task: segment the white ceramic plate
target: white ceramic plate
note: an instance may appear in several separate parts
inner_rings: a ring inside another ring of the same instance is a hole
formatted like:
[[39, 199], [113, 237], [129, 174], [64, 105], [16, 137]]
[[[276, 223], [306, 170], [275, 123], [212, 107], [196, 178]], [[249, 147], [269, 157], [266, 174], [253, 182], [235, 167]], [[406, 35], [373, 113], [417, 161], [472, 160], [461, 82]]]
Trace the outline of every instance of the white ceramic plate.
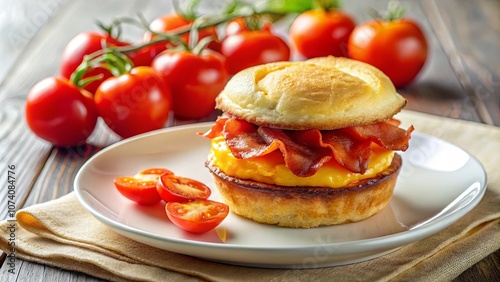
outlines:
[[80, 203], [96, 218], [117, 232], [134, 240], [166, 250], [210, 260], [232, 264], [272, 268], [311, 268], [347, 264], [371, 259], [391, 252], [404, 245], [421, 239], [445, 228], [463, 216], [479, 203], [485, 191], [486, 175], [480, 163], [473, 157], [461, 149], [437, 138], [416, 132], [412, 134], [410, 149], [403, 153], [403, 165], [391, 203], [380, 213], [364, 221], [342, 225], [307, 229], [295, 229], [259, 224], [230, 213], [218, 228], [226, 231], [227, 240], [223, 243], [215, 230], [202, 234], [192, 234], [181, 230], [168, 221], [162, 203], [147, 207], [136, 204], [123, 197], [114, 187], [113, 178], [117, 176], [132, 175], [142, 169], [150, 167], [165, 167], [180, 175], [202, 181], [212, 188], [211, 199], [220, 200], [220, 196], [204, 164], [209, 148], [210, 140], [197, 136], [196, 132], [205, 132], [212, 123], [175, 127], [149, 133], [119, 142], [102, 150], [88, 160], [77, 174], [74, 187]]

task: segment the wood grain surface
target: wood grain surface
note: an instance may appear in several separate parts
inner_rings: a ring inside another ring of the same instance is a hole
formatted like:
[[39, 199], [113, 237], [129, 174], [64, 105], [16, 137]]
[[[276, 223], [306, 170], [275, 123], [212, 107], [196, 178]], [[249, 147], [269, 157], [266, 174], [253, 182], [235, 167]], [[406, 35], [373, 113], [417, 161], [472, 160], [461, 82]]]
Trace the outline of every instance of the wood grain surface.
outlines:
[[[42, 78], [57, 75], [61, 54], [67, 42], [78, 33], [87, 30], [97, 30], [95, 20], [108, 21], [117, 16], [134, 16], [140, 11], [148, 20], [171, 11], [170, 1], [150, 0], [105, 1], [91, 0], [49, 0], [43, 1], [15, 0], [0, 0], [0, 167], [2, 171], [2, 179], [6, 179], [6, 169], [8, 165], [16, 165], [16, 209], [58, 198], [72, 191], [72, 182], [81, 165], [90, 157], [101, 149], [119, 140], [101, 121], [87, 144], [74, 148], [56, 148], [33, 135], [25, 125], [24, 116], [24, 100], [31, 87]], [[430, 49], [429, 59], [417, 80], [409, 86], [398, 90], [409, 100], [407, 109], [453, 118], [500, 126], [500, 0], [461, 1], [457, 0], [424, 0], [403, 2], [410, 7], [408, 16], [417, 19], [421, 25], [429, 41]], [[84, 274], [57, 269], [37, 263], [17, 260], [18, 273], [14, 275], [7, 273], [5, 264], [0, 269], [0, 281], [100, 281]], [[500, 250], [484, 259], [457, 277], [455, 281], [500, 281]], [[366, 0], [345, 1], [344, 8], [355, 16], [358, 23], [368, 19]], [[6, 189], [0, 188], [0, 203], [1, 219], [5, 218], [7, 209]], [[388, 0], [369, 1], [371, 7], [379, 10], [386, 8]], [[132, 29], [127, 32], [132, 40], [136, 40], [142, 36], [142, 30]], [[196, 122], [171, 120], [167, 126]], [[218, 113], [214, 114], [203, 120], [213, 120]], [[5, 254], [1, 254], [0, 265], [5, 261]]]

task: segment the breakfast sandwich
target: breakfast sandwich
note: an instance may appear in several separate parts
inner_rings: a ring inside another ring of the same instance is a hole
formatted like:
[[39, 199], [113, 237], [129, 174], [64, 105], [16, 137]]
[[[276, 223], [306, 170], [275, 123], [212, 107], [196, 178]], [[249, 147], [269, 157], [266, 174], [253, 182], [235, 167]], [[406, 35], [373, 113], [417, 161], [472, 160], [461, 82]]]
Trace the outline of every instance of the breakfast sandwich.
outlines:
[[405, 151], [408, 147], [413, 126], [405, 130], [399, 127], [399, 121], [393, 118], [406, 104], [406, 99], [399, 95], [388, 77], [375, 67], [361, 62], [345, 58], [324, 57], [297, 62], [278, 62], [248, 68], [234, 75], [217, 98], [217, 108], [223, 112], [210, 130], [202, 135], [212, 140], [206, 164], [224, 201], [234, 213], [257, 222], [295, 228], [306, 228], [360, 221], [380, 212], [390, 201], [403, 160], [396, 151]]

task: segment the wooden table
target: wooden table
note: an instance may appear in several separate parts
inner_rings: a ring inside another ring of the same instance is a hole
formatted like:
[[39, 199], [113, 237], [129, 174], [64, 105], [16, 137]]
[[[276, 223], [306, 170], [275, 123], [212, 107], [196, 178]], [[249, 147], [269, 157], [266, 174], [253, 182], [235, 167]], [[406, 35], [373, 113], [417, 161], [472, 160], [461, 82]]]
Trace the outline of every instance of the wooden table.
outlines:
[[[73, 190], [72, 182], [81, 165], [96, 152], [119, 139], [101, 125], [91, 137], [88, 144], [74, 148], [56, 148], [33, 135], [24, 123], [23, 110], [24, 100], [31, 87], [42, 78], [57, 75], [61, 52], [68, 41], [79, 32], [96, 29], [95, 19], [108, 22], [115, 16], [134, 16], [140, 10], [148, 20], [170, 11], [170, 1], [150, 0], [109, 1], [87, 0], [66, 1], [62, 0], [39, 1], [19, 0], [0, 0], [0, 149], [1, 153], [0, 166], [6, 172], [9, 165], [15, 165], [17, 174], [16, 185], [16, 203], [17, 209], [57, 198]], [[400, 91], [409, 101], [407, 109], [454, 118], [500, 126], [500, 0], [467, 1], [451, 0], [426, 0], [412, 2], [408, 15], [419, 20], [429, 41], [430, 49], [429, 60], [416, 82]], [[98, 280], [83, 274], [65, 271], [26, 261], [17, 260], [18, 273], [14, 275], [7, 273], [5, 265], [0, 270], [0, 281], [66, 281], [72, 279]], [[483, 281], [487, 278], [500, 277], [500, 250], [484, 259], [459, 276], [455, 281]], [[345, 1], [345, 10], [354, 14], [358, 22], [367, 20], [365, 1]], [[1, 218], [5, 218], [7, 209], [6, 189], [2, 188], [0, 203]], [[385, 8], [388, 0], [370, 1], [370, 5], [377, 9]], [[130, 30], [131, 39], [141, 38], [142, 30]], [[6, 259], [3, 253], [0, 264]], [[170, 126], [182, 123], [174, 121]]]

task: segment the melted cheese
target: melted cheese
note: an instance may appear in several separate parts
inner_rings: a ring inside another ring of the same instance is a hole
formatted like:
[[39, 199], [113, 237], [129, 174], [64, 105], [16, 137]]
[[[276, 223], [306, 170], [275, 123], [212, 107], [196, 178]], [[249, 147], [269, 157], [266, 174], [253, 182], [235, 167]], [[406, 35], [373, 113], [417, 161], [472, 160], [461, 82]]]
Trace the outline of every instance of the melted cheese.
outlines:
[[267, 155], [259, 157], [247, 159], [238, 159], [233, 156], [226, 144], [222, 135], [212, 139], [211, 148], [208, 157], [210, 161], [228, 175], [242, 179], [248, 179], [260, 182], [285, 186], [316, 186], [338, 188], [360, 180], [373, 177], [390, 166], [394, 155], [394, 151], [384, 149], [377, 146], [373, 148], [372, 153], [367, 171], [363, 174], [350, 172], [334, 161], [331, 161], [322, 166], [315, 174], [309, 177], [300, 177], [295, 175], [285, 166], [282, 154], [279, 150], [273, 152]]

